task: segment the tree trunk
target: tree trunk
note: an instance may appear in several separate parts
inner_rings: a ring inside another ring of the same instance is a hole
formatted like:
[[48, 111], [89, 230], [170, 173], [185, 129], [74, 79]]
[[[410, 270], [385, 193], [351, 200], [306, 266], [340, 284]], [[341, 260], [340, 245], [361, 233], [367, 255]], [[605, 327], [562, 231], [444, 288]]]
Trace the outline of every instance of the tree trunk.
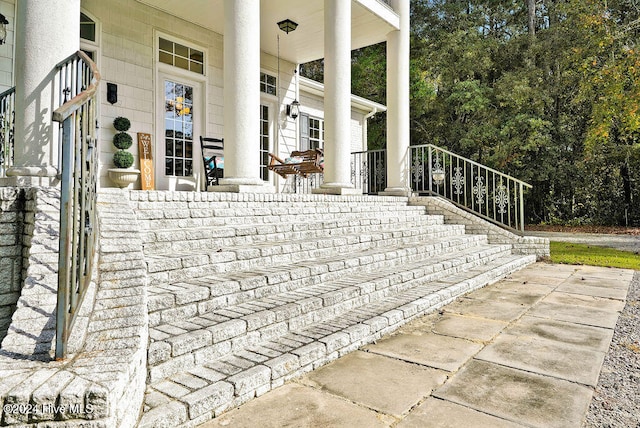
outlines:
[[535, 0], [526, 0], [527, 5], [528, 17], [528, 33], [531, 38], [535, 38], [536, 26], [536, 9]]

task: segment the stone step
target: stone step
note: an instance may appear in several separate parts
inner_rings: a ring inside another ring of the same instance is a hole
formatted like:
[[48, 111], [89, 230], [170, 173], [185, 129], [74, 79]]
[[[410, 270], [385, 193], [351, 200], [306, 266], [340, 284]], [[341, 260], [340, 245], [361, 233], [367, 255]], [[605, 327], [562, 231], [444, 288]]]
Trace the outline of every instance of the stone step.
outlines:
[[535, 261], [535, 256], [515, 256], [509, 255], [442, 278], [437, 281], [426, 281], [404, 290], [400, 290], [392, 297], [362, 303], [339, 315], [298, 329], [294, 329], [279, 337], [261, 341], [217, 358], [205, 358], [198, 361], [183, 361], [181, 368], [167, 378], [163, 378], [151, 383], [147, 389], [144, 410], [139, 427], [194, 427], [231, 408], [241, 404], [282, 384], [287, 380], [314, 369], [386, 334], [415, 317], [432, 311], [451, 301], [462, 294], [495, 281]]
[[425, 258], [405, 262], [361, 274], [353, 274], [331, 281], [324, 281], [318, 284], [249, 301], [189, 318], [184, 318], [150, 328], [150, 343], [148, 356], [149, 380], [154, 383], [173, 374], [186, 365], [195, 364], [241, 350], [258, 342], [275, 339], [290, 332], [302, 329], [336, 317], [354, 308], [375, 303], [421, 285], [440, 280], [491, 262], [502, 257], [510, 257], [511, 246], [507, 245], [490, 245], [486, 244], [458, 252], [441, 254], [430, 258], [427, 264]]
[[363, 233], [379, 231], [399, 230], [398, 225], [402, 225], [402, 229], [411, 229], [444, 224], [442, 216], [426, 216], [422, 213], [411, 217], [394, 217], [383, 220], [377, 219], [354, 218], [350, 219], [326, 219], [314, 222], [302, 221], [288, 223], [252, 224], [217, 226], [200, 226], [168, 228], [155, 230], [150, 230], [143, 233], [146, 254], [165, 254], [195, 247], [206, 247], [210, 248], [222, 246], [249, 245], [259, 242], [278, 240], [309, 239], [346, 233]]
[[[374, 208], [362, 212], [305, 214], [301, 206], [297, 212], [285, 215], [269, 215], [251, 216], [239, 215], [234, 217], [206, 215], [208, 213], [190, 212], [188, 216], [168, 210], [152, 214], [161, 218], [155, 219], [145, 219], [145, 215], [149, 214], [142, 211], [137, 212], [139, 222], [143, 230], [152, 232], [170, 230], [187, 230], [195, 228], [233, 227], [238, 228], [244, 227], [248, 228], [272, 225], [286, 225], [291, 224], [294, 230], [300, 230], [339, 227], [349, 221], [356, 221], [363, 225], [372, 224], [394, 224], [400, 222], [416, 220], [421, 217], [425, 217], [424, 207], [416, 207], [410, 210], [401, 207], [397, 210], [379, 211]], [[433, 221], [443, 225], [443, 216], [433, 216]], [[149, 238], [154, 239], [153, 234]]]
[[[168, 201], [140, 202], [136, 204], [136, 211], [141, 214], [140, 218], [156, 219], [165, 218], [187, 218], [199, 211], [207, 217], [235, 217], [258, 216], [273, 216], [325, 214], [369, 212], [402, 211], [425, 211], [407, 204], [407, 198], [395, 198], [391, 200], [379, 200], [375, 197], [366, 197], [362, 201], [354, 202], [336, 199], [329, 202], [321, 199], [304, 201], [233, 202], [199, 201], [186, 202], [178, 201]], [[169, 215], [163, 215], [168, 211]]]
[[419, 244], [411, 241], [391, 247], [381, 246], [355, 252], [351, 249], [342, 253], [338, 260], [333, 254], [277, 265], [257, 267], [247, 271], [236, 271], [220, 272], [172, 283], [165, 282], [149, 286], [149, 325], [153, 326], [231, 306], [255, 299], [329, 281], [337, 280], [348, 275], [363, 274], [418, 260], [428, 261], [435, 256], [454, 252], [458, 252], [487, 243], [485, 235], [466, 235], [448, 236], [432, 237]]
[[[411, 244], [418, 245], [424, 242], [448, 236], [463, 236], [465, 227], [454, 225], [440, 225], [404, 230], [394, 230], [387, 232], [357, 233], [325, 236], [312, 239], [298, 239], [291, 241], [274, 241], [227, 247], [217, 246], [200, 248], [197, 244], [187, 250], [173, 252], [163, 255], [155, 255], [147, 254], [146, 261], [151, 284], [182, 282], [187, 279], [222, 272], [241, 271], [287, 263], [291, 263], [323, 257], [336, 256], [340, 254], [366, 251], [375, 248], [390, 248], [395, 245], [406, 246]], [[188, 241], [181, 245], [187, 246], [192, 241]]]

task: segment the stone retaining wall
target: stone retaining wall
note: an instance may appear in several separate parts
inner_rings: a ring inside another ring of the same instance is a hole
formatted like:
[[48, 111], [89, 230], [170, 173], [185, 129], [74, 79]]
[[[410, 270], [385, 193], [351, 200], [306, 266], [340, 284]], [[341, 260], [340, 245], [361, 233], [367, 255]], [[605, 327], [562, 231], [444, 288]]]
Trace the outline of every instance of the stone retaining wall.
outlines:
[[0, 342], [5, 337], [19, 296], [22, 285], [22, 239], [24, 215], [24, 190], [15, 188], [0, 188]]
[[51, 297], [55, 300], [57, 285], [57, 261], [59, 225], [59, 192], [55, 189], [34, 189], [24, 190], [24, 255], [31, 261], [23, 266], [28, 278], [19, 298], [9, 331], [0, 351], [0, 403], [2, 407], [1, 426], [85, 427], [89, 428], [134, 427], [138, 420], [146, 387], [148, 332], [146, 273], [138, 224], [123, 192], [118, 189], [100, 192], [98, 203], [100, 246], [94, 277], [95, 281], [86, 293], [69, 348], [73, 354], [61, 361], [52, 361], [54, 336], [50, 333], [55, 327]]

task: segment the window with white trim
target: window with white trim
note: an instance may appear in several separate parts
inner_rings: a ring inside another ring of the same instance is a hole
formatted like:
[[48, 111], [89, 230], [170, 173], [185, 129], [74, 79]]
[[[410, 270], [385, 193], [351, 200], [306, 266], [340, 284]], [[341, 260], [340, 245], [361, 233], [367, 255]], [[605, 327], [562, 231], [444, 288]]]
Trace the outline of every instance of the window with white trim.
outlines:
[[322, 149], [324, 145], [324, 121], [322, 118], [310, 116], [309, 114], [302, 112], [299, 117], [300, 149], [303, 151], [313, 149]]
[[80, 48], [91, 60], [97, 63], [98, 61], [98, 50], [99, 46], [98, 33], [98, 26], [95, 20], [86, 14], [82, 12], [80, 14]]
[[204, 52], [199, 50], [168, 39], [163, 37], [159, 37], [158, 52], [158, 58], [159, 62], [196, 73], [200, 74], [204, 74]]
[[324, 140], [324, 120], [319, 118], [313, 117], [309, 117], [309, 149], [322, 149]]
[[277, 81], [276, 77], [263, 72], [260, 72], [260, 91], [267, 94], [277, 96]]

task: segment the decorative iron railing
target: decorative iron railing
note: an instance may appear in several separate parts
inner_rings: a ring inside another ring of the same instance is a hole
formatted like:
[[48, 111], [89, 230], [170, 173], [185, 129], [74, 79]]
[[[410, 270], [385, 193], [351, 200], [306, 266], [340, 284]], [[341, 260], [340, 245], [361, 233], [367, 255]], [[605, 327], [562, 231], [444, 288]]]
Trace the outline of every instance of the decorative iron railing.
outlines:
[[356, 189], [362, 189], [363, 194], [378, 194], [378, 192], [384, 191], [386, 187], [386, 179], [387, 175], [386, 168], [386, 150], [382, 149], [357, 152], [351, 152], [351, 174], [352, 182]]
[[15, 88], [12, 88], [0, 94], [0, 178], [6, 177], [6, 170], [13, 165], [14, 142], [15, 122]]
[[522, 181], [433, 145], [410, 146], [410, 187], [414, 192], [442, 196], [462, 208], [471, 211], [482, 218], [516, 231], [524, 231], [524, 190], [533, 187]]
[[[386, 152], [383, 148], [382, 150], [364, 151], [351, 153], [351, 180], [355, 188], [363, 190], [363, 194], [375, 194], [386, 189]], [[322, 185], [324, 178], [323, 174], [310, 174], [306, 177], [296, 176], [292, 178], [292, 182], [288, 183], [285, 187], [285, 192], [289, 192], [301, 194], [307, 194], [312, 193], [312, 190], [318, 188]]]
[[293, 193], [302, 194], [308, 194], [312, 193], [312, 190], [320, 187], [323, 182], [324, 175], [320, 173], [316, 173], [312, 174], [308, 174], [306, 178], [299, 175], [292, 176], [293, 184]]
[[57, 66], [57, 85], [59, 85], [59, 108], [53, 112], [53, 120], [60, 123], [61, 181], [61, 198], [58, 293], [56, 327], [56, 359], [62, 359], [66, 355], [68, 339], [78, 311], [91, 280], [97, 228], [96, 212], [97, 169], [98, 161], [97, 138], [96, 94], [100, 79], [100, 75], [95, 64], [89, 57], [79, 50]]

